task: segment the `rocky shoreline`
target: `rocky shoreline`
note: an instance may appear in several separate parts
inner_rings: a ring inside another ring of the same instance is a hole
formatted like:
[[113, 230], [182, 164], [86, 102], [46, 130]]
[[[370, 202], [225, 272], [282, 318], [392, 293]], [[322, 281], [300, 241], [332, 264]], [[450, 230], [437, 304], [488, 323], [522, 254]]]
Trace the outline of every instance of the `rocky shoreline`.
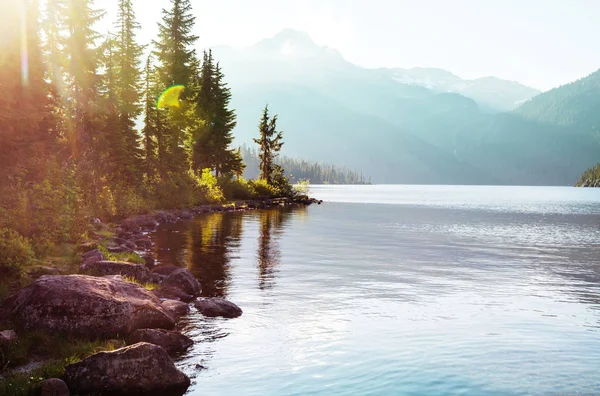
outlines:
[[[153, 244], [149, 235], [162, 223], [172, 223], [206, 213], [243, 211], [297, 205], [322, 204], [318, 200], [304, 196], [295, 199], [283, 198], [237, 202], [225, 205], [204, 205], [185, 210], [169, 210], [128, 218], [110, 228], [95, 218], [93, 222], [97, 231], [108, 231], [111, 236], [104, 247], [92, 241], [80, 246], [82, 260], [78, 274], [60, 275], [43, 275], [4, 301], [0, 308], [0, 323], [11, 323], [13, 328], [0, 328], [0, 346], [19, 342], [19, 335], [34, 331], [61, 334], [73, 339], [125, 340], [128, 345], [116, 350], [96, 353], [78, 362], [66, 366], [62, 378], [51, 378], [37, 384], [35, 392], [40, 395], [52, 395], [119, 394], [182, 395], [190, 385], [190, 379], [175, 367], [172, 357], [193, 346], [193, 340], [174, 330], [177, 320], [190, 312], [193, 305], [204, 317], [236, 318], [243, 314], [242, 309], [230, 301], [216, 298], [199, 298], [202, 291], [200, 283], [187, 269], [168, 265], [156, 266], [151, 251]], [[111, 260], [106, 256], [115, 253], [130, 253], [144, 257], [145, 264]]]

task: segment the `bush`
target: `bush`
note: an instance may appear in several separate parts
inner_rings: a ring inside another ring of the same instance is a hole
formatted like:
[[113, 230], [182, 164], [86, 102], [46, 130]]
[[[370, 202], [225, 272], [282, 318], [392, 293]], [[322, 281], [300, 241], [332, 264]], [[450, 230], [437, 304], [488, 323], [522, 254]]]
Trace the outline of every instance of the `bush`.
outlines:
[[15, 273], [19, 272], [20, 269], [28, 265], [35, 259], [35, 255], [31, 245], [30, 240], [12, 229], [5, 228], [0, 230], [0, 272]]
[[256, 193], [248, 181], [242, 177], [236, 178], [235, 179], [230, 175], [225, 175], [218, 178], [218, 183], [224, 195], [227, 200], [236, 200], [234, 199], [244, 200], [253, 199]]
[[248, 180], [248, 184], [255, 197], [274, 197], [277, 193], [275, 189], [272, 185], [268, 184], [265, 179], [259, 179], [255, 180]]
[[158, 207], [166, 209], [181, 208], [188, 208], [196, 205], [208, 203], [218, 203], [224, 201], [223, 193], [217, 183], [216, 177], [212, 175], [210, 169], [204, 169], [200, 175], [192, 171], [182, 174], [171, 174], [159, 180], [154, 186], [153, 191], [157, 201]]
[[299, 180], [293, 187], [293, 195], [297, 197], [298, 196], [307, 196], [309, 193], [309, 188], [310, 182], [307, 178], [306, 180]]

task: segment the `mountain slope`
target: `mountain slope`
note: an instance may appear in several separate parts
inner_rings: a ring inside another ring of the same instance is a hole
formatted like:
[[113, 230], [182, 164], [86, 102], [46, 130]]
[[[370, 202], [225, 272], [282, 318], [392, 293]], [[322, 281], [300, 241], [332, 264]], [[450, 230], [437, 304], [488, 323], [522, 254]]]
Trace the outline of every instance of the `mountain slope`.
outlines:
[[[288, 30], [253, 47], [237, 50], [225, 47], [215, 48], [213, 52], [222, 65], [232, 89], [233, 105], [238, 111], [238, 125], [235, 132], [239, 144], [252, 144], [261, 110], [268, 102], [272, 111], [280, 115], [279, 123], [285, 138], [284, 154], [351, 167], [371, 175], [374, 183], [503, 184], [572, 185], [584, 170], [598, 162], [600, 147], [593, 127], [599, 118], [593, 111], [597, 90], [594, 76], [567, 89], [563, 87], [537, 96], [512, 113], [494, 114], [482, 110], [481, 103], [457, 93], [449, 93], [399, 81], [385, 69], [374, 70], [361, 68], [346, 61], [337, 51], [316, 45], [306, 34]], [[554, 114], [575, 114], [573, 122], [566, 123], [550, 117]], [[450, 81], [458, 77], [444, 71], [437, 71], [437, 78]], [[494, 79], [484, 79], [484, 83], [492, 86], [498, 82]], [[555, 107], [546, 112], [549, 103], [555, 103]]]
[[394, 69], [385, 69], [392, 75], [394, 79], [402, 83], [422, 86], [437, 92], [447, 92], [458, 93], [474, 100], [479, 103], [482, 108], [494, 112], [500, 112], [513, 110], [526, 101], [538, 95], [539, 91], [516, 82], [504, 80], [494, 77], [487, 77], [471, 80], [465, 80], [443, 69], [429, 68], [417, 68], [407, 69], [398, 68]]

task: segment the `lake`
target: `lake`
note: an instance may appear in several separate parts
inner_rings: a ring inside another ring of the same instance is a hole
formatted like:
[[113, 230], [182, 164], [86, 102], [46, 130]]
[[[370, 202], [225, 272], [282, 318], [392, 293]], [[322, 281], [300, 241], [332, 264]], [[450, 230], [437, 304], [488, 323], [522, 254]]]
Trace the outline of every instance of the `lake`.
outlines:
[[161, 225], [154, 236], [158, 261], [188, 267], [202, 282], [203, 295], [229, 298], [245, 311], [238, 319], [206, 319], [194, 310], [180, 326], [197, 344], [176, 362], [193, 379], [189, 395], [443, 395], [600, 394], [600, 189], [538, 187], [384, 186], [311, 186], [311, 195], [326, 202], [304, 208], [209, 214], [182, 223]]

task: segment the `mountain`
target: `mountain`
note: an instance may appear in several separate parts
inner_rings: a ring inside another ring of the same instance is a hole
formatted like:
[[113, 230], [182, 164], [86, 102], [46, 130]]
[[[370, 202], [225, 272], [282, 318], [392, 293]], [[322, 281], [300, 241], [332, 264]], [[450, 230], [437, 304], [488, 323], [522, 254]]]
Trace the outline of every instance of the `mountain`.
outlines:
[[485, 77], [472, 80], [464, 80], [448, 71], [435, 68], [418, 68], [408, 69], [397, 68], [393, 69], [383, 69], [390, 73], [394, 79], [402, 83], [422, 86], [437, 92], [448, 92], [457, 93], [475, 100], [484, 109], [491, 112], [498, 112], [514, 110], [524, 102], [538, 95], [540, 91], [516, 82], [504, 80], [494, 77]]
[[[550, 115], [571, 107], [583, 109], [597, 89], [583, 82], [565, 91], [563, 87], [537, 95], [512, 112], [494, 114], [490, 109], [493, 99], [484, 104], [464, 93], [444, 92], [440, 84], [460, 84], [461, 79], [440, 69], [428, 69], [429, 83], [403, 80], [386, 69], [365, 69], [346, 61], [338, 51], [315, 44], [306, 33], [286, 30], [251, 47], [241, 49], [215, 47], [213, 53], [222, 66], [232, 90], [232, 104], [238, 113], [237, 144], [251, 144], [257, 132], [257, 125], [263, 106], [268, 103], [272, 111], [280, 115], [278, 125], [284, 132], [284, 154], [313, 161], [344, 165], [371, 175], [374, 183], [572, 185], [583, 171], [597, 162], [600, 157], [600, 145], [589, 123], [561, 123], [550, 119]], [[471, 92], [478, 92], [474, 87], [509, 87], [502, 80], [486, 78], [470, 85]], [[582, 110], [581, 118], [599, 119], [591, 110]], [[545, 113], [548, 103], [555, 103], [555, 107]], [[504, 95], [498, 95], [498, 101], [504, 100]]]

